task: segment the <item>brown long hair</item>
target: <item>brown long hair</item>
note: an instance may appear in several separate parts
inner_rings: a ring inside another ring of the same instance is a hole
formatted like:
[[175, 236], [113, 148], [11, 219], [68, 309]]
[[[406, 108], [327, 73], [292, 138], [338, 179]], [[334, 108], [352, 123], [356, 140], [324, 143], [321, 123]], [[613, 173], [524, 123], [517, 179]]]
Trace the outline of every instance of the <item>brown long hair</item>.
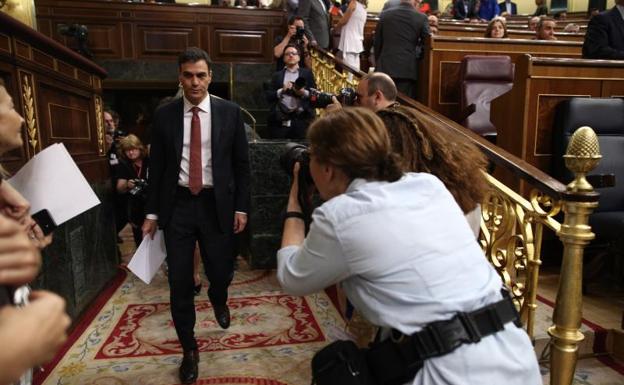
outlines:
[[402, 175], [399, 156], [393, 152], [388, 134], [382, 121], [376, 114], [369, 110], [361, 107], [353, 107], [338, 110], [327, 114], [313, 122], [308, 131], [308, 136], [313, 154], [320, 162], [329, 163], [339, 168], [351, 179], [360, 178], [393, 182], [399, 179]]
[[400, 106], [396, 106], [391, 108], [379, 110], [377, 113], [384, 122], [389, 133], [393, 150], [402, 156], [402, 169], [407, 172], [426, 172], [434, 175], [440, 179], [451, 193], [464, 213], [472, 211], [483, 199], [489, 187], [483, 173], [488, 165], [485, 155], [474, 145], [437, 122], [411, 108]]
[[505, 19], [501, 17], [494, 17], [488, 24], [486, 28], [486, 31], [484, 36], [488, 38], [491, 38], [492, 31], [495, 23], [500, 23], [503, 27], [504, 32], [503, 37], [504, 38], [508, 38], [508, 33]]

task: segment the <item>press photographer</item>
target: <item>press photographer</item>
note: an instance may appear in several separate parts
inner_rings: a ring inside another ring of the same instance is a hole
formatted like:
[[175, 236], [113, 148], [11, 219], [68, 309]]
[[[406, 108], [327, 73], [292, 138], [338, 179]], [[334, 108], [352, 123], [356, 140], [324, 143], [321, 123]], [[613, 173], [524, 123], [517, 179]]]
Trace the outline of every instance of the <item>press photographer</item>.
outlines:
[[437, 177], [427, 172], [403, 173], [403, 160], [393, 151], [390, 138], [382, 120], [371, 110], [356, 107], [325, 114], [311, 125], [309, 131], [309, 168], [312, 179], [324, 203], [314, 210], [309, 231], [306, 236], [304, 216], [299, 200], [299, 164], [293, 168], [294, 178], [289, 196], [281, 246], [277, 256], [277, 278], [286, 293], [299, 296], [313, 294], [339, 282], [350, 301], [370, 323], [381, 328], [378, 341], [365, 350], [358, 349], [352, 341], [335, 341], [317, 352], [312, 360], [312, 382], [318, 385], [335, 385], [445, 384], [452, 385], [481, 384], [535, 385], [543, 383], [531, 342], [520, 322], [519, 316], [498, 275], [486, 259], [457, 202]]
[[116, 188], [119, 193], [127, 196], [128, 200], [127, 204], [128, 220], [132, 227], [133, 237], [137, 247], [139, 246], [142, 240], [142, 232], [141, 228], [145, 216], [144, 209], [146, 201], [147, 191], [148, 186], [146, 181], [149, 173], [149, 161], [146, 148], [137, 136], [130, 134], [119, 141], [119, 150], [120, 162], [118, 167], [117, 182]]
[[271, 138], [277, 139], [281, 138], [300, 139], [304, 138], [308, 126], [315, 115], [314, 107], [310, 103], [310, 90], [317, 87], [311, 70], [299, 66], [300, 50], [294, 45], [290, 44], [285, 47], [283, 53], [283, 59], [286, 65], [280, 70], [275, 72], [266, 90], [266, 98], [271, 107], [267, 124], [269, 128]]
[[305, 27], [303, 19], [301, 17], [293, 16], [288, 19], [288, 29], [285, 36], [279, 36], [275, 39], [276, 44], [274, 48], [274, 56], [277, 60], [276, 67], [277, 71], [281, 70], [285, 64], [282, 55], [287, 45], [295, 45], [298, 49], [301, 55], [299, 58], [299, 63], [300, 67], [312, 68], [311, 65], [311, 58], [309, 54], [309, 43], [308, 39], [305, 35]]

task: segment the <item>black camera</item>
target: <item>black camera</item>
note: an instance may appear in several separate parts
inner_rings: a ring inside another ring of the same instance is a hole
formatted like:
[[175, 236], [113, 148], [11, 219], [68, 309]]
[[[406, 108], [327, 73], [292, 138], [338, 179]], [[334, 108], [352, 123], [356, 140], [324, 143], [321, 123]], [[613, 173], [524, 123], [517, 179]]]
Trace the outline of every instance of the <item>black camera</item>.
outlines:
[[294, 36], [294, 39], [297, 41], [303, 41], [303, 40], [305, 29], [304, 27], [297, 26], [296, 28], [296, 32]]
[[147, 180], [143, 179], [132, 179], [135, 185], [135, 187], [130, 190], [129, 194], [133, 196], [141, 196], [145, 194], [147, 186], [148, 186]]
[[113, 135], [113, 139], [117, 141], [127, 136], [128, 136], [128, 134], [125, 130], [119, 129], [118, 129], [114, 131]]
[[310, 101], [311, 105], [315, 108], [324, 108], [333, 102], [331, 97], [336, 96], [337, 100], [344, 106], [354, 106], [356, 98], [356, 93], [354, 89], [349, 87], [345, 87], [340, 89], [339, 93], [335, 95], [331, 93], [323, 92], [319, 91], [315, 89], [310, 89]]
[[293, 171], [295, 163], [299, 162], [298, 181], [298, 200], [308, 224], [312, 209], [312, 204], [309, 193], [314, 186], [314, 183], [310, 171], [310, 161], [308, 148], [304, 145], [296, 143], [287, 143], [285, 146], [285, 150], [282, 154], [279, 159], [280, 164], [283, 169], [289, 176], [293, 177]]
[[75, 24], [59, 24], [57, 28], [58, 33], [64, 36], [75, 38], [78, 45], [77, 52], [82, 55], [90, 59], [94, 56], [89, 49], [87, 45], [88, 41], [88, 29], [85, 25]]

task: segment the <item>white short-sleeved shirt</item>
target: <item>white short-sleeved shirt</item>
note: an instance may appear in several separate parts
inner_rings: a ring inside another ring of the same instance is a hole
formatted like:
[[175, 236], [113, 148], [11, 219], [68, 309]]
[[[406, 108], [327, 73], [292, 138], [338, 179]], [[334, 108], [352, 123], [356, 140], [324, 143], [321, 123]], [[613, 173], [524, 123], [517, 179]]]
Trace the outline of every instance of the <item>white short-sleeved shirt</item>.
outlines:
[[[314, 211], [311, 228], [302, 246], [287, 246], [278, 252], [278, 279], [286, 291], [298, 295], [310, 294], [340, 281], [347, 297], [368, 321], [378, 326], [396, 329], [406, 334], [412, 334], [433, 321], [450, 319], [458, 312], [475, 310], [501, 299], [501, 279], [485, 258], [466, 219], [452, 196], [434, 175], [423, 173], [409, 173], [397, 182], [370, 182], [360, 179], [353, 180], [346, 192], [326, 202]], [[518, 385], [541, 384], [537, 361], [531, 344], [526, 332], [509, 322], [504, 331], [484, 338], [477, 344], [464, 345], [450, 354], [427, 360], [412, 384], [493, 384]]]

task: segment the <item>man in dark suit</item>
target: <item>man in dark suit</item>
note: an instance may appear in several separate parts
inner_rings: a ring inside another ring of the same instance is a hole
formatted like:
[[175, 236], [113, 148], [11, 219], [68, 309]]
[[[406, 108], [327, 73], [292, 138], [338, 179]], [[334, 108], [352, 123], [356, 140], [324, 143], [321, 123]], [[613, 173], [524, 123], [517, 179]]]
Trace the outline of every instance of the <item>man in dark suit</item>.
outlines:
[[152, 134], [148, 200], [146, 204], [146, 219], [143, 225], [143, 235], [153, 235], [158, 225], [164, 232], [167, 257], [172, 319], [184, 353], [179, 373], [181, 382], [185, 384], [193, 383], [197, 379], [198, 347], [194, 336], [195, 314], [194, 301], [193, 258], [196, 242], [199, 243], [202, 259], [210, 285], [208, 294], [218, 324], [224, 329], [230, 326], [230, 314], [226, 303], [228, 287], [233, 276], [235, 254], [234, 245], [234, 234], [243, 231], [246, 225], [249, 205], [249, 181], [250, 177], [247, 142], [240, 108], [235, 104], [208, 94], [208, 87], [211, 81], [210, 58], [204, 50], [192, 47], [179, 56], [179, 79], [185, 95], [161, 107], [155, 114]]
[[395, 83], [399, 91], [412, 98], [416, 98], [417, 62], [421, 56], [424, 39], [430, 34], [427, 17], [415, 9], [413, 0], [402, 0], [398, 6], [387, 10], [381, 13], [376, 28], [374, 42], [374, 50], [377, 64], [376, 71], [383, 72], [389, 75]]
[[299, 3], [296, 15], [302, 18], [304, 22], [306, 35], [312, 45], [316, 44], [322, 48], [327, 49], [329, 48], [330, 38], [330, 24], [327, 4], [322, 0], [299, 0]]
[[280, 70], [275, 72], [272, 78], [270, 87], [266, 90], [266, 99], [271, 105], [268, 121], [271, 138], [276, 139], [280, 138], [299, 139], [305, 138], [307, 128], [315, 115], [309, 99], [310, 94], [309, 89], [317, 87], [311, 70], [299, 66], [299, 58], [301, 54], [297, 45], [291, 44], [285, 47], [283, 53], [283, 61], [286, 65]]
[[463, 20], [467, 18], [470, 10], [470, 7], [469, 0], [455, 0], [453, 4], [453, 19], [459, 20]]
[[512, 0], [506, 0], [504, 1], [499, 3], [499, 7], [502, 16], [505, 12], [508, 15], [516, 15], [517, 13], [517, 7], [516, 3], [511, 1]]
[[582, 51], [584, 58], [599, 59], [624, 60], [624, 0], [615, 0], [616, 6], [610, 10], [599, 14], [591, 18], [589, 22]]

